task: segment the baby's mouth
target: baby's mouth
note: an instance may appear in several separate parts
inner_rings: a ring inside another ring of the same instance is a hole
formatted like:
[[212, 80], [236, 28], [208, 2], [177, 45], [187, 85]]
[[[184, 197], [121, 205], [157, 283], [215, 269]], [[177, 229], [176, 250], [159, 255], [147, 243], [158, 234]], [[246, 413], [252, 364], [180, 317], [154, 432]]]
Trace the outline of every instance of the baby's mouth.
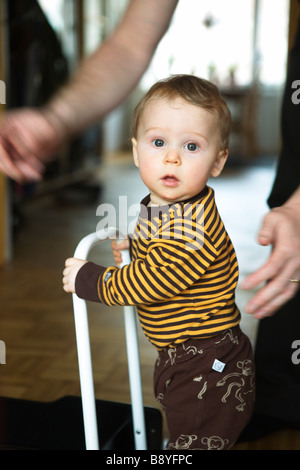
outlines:
[[167, 185], [170, 186], [174, 186], [178, 184], [179, 182], [178, 178], [176, 176], [172, 175], [166, 175], [162, 178], [162, 182]]

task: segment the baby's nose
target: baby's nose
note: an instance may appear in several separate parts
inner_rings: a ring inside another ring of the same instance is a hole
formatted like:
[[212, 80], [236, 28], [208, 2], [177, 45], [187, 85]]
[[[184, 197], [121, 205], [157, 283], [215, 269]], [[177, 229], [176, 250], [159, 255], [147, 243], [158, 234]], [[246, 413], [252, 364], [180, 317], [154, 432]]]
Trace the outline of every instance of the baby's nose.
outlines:
[[164, 161], [164, 163], [168, 163], [178, 165], [182, 164], [181, 163], [181, 158], [179, 152], [175, 149], [170, 149], [165, 156]]

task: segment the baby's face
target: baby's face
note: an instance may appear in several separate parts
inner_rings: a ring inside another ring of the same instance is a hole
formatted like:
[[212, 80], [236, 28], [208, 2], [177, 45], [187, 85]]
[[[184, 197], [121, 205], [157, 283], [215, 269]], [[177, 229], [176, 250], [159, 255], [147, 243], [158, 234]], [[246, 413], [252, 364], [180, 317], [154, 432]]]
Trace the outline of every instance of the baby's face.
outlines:
[[215, 117], [211, 113], [180, 98], [171, 100], [157, 99], [148, 102], [143, 111], [139, 125], [137, 139], [132, 139], [134, 160], [139, 169], [143, 181], [150, 191], [152, 204], [171, 204], [175, 202], [188, 199], [199, 193], [205, 186], [210, 176], [216, 177], [221, 173], [227, 157], [228, 152], [219, 150], [220, 138]]

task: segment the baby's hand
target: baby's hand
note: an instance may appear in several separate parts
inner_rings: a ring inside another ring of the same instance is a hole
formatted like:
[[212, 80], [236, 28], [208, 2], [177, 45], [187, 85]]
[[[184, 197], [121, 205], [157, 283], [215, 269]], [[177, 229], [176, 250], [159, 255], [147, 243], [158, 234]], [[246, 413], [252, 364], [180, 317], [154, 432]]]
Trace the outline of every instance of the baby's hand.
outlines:
[[112, 241], [111, 245], [113, 253], [115, 264], [119, 267], [122, 262], [122, 258], [121, 251], [127, 249], [129, 249], [129, 240], [127, 239], [118, 242], [114, 240]]
[[65, 262], [65, 268], [63, 272], [63, 288], [66, 292], [71, 293], [75, 293], [75, 281], [77, 274], [80, 269], [87, 261], [82, 260], [74, 258], [68, 258]]

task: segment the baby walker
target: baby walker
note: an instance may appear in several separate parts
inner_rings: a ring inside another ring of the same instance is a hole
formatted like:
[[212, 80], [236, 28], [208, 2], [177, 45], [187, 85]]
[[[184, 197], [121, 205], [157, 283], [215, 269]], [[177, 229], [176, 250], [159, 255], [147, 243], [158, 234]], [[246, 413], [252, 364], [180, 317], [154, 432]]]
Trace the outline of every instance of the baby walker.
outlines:
[[[73, 304], [77, 347], [83, 414], [84, 430], [86, 446], [86, 450], [99, 450], [98, 429], [96, 411], [91, 353], [87, 310], [86, 302], [73, 293]], [[131, 400], [133, 424], [134, 440], [136, 450], [147, 450], [145, 423], [140, 369], [139, 352], [135, 308], [130, 306], [124, 306], [124, 312], [125, 330]], [[118, 237], [120, 238], [120, 234], [116, 228], [110, 228], [86, 236], [79, 243], [74, 254], [74, 258], [87, 259], [90, 252], [94, 247], [105, 240]], [[128, 250], [122, 251], [122, 266], [130, 263], [130, 258]]]

